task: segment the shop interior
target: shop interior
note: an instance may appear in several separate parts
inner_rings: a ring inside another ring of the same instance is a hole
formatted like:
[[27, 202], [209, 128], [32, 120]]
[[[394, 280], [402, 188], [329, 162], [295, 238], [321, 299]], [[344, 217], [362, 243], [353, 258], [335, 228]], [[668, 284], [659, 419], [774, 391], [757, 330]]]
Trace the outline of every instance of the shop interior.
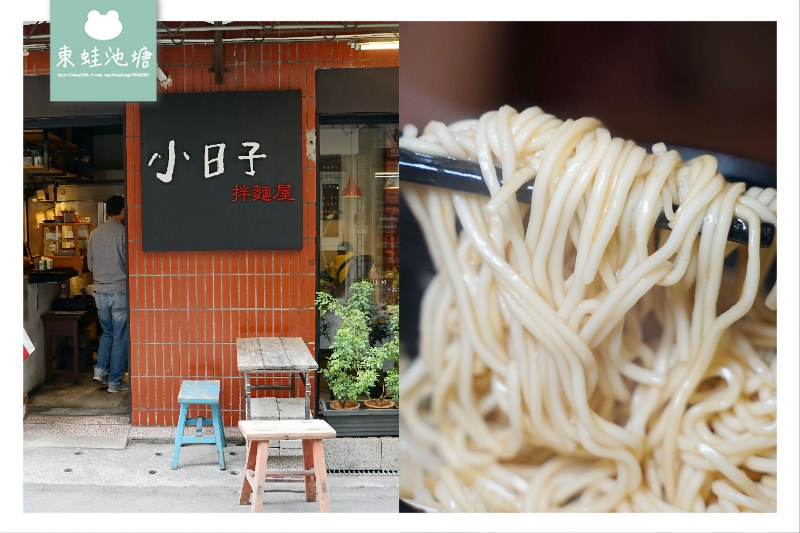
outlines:
[[[331, 271], [343, 244], [355, 256], [368, 256], [375, 268], [374, 279], [377, 285], [376, 298], [378, 302], [393, 301], [391, 285], [397, 275], [399, 256], [399, 238], [396, 224], [399, 198], [398, 151], [398, 129], [395, 117], [390, 116], [371, 122], [321, 124], [319, 129], [320, 145], [319, 177], [322, 202], [320, 206], [320, 246], [321, 290], [325, 290], [325, 282], [335, 277]], [[369, 272], [358, 273], [366, 278]]]
[[[30, 336], [46, 340], [49, 332], [51, 355], [46, 358], [47, 340], [33, 352], [37, 363], [27, 366], [24, 378], [28, 413], [70, 415], [122, 415], [130, 413], [130, 393], [108, 394], [105, 386], [92, 381], [92, 369], [96, 359], [100, 331], [92, 294], [92, 274], [87, 270], [86, 257], [89, 233], [105, 220], [105, 200], [112, 195], [125, 193], [124, 142], [121, 118], [99, 117], [93, 120], [85, 117], [79, 120], [60, 119], [26, 120], [23, 133], [23, 216], [24, 324]], [[51, 370], [47, 371], [47, 359], [51, 360]]]

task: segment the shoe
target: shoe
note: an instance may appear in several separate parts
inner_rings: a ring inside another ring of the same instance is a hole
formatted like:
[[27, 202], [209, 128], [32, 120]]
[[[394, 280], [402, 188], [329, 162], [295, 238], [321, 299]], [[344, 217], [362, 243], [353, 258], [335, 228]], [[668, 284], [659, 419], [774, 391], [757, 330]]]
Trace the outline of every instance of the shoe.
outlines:
[[93, 381], [102, 384], [108, 384], [108, 373], [102, 369], [94, 369]]
[[127, 391], [130, 389], [129, 385], [123, 381], [117, 383], [109, 383], [108, 386], [107, 392], [112, 393], [117, 393]]

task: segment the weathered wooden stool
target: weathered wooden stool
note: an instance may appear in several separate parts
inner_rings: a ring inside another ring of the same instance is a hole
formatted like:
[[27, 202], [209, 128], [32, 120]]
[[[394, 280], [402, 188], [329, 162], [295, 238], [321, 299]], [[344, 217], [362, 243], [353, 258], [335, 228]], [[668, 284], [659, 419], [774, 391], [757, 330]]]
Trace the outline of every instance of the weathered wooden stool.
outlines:
[[[265, 488], [266, 477], [276, 478], [304, 476], [306, 501], [319, 501], [320, 512], [330, 512], [330, 505], [323, 448], [323, 439], [335, 438], [337, 432], [324, 420], [305, 419], [303, 420], [240, 420], [238, 425], [246, 441], [247, 447], [245, 470], [240, 499], [241, 506], [251, 502], [251, 512], [260, 512]], [[270, 440], [287, 440], [301, 438], [303, 450], [303, 470], [295, 471], [267, 472], [267, 460]]]
[[[215, 443], [218, 450], [220, 469], [225, 469], [224, 454], [223, 449], [226, 444], [223, 425], [219, 403], [220, 389], [220, 380], [192, 381], [187, 380], [182, 382], [178, 397], [178, 401], [181, 407], [174, 449], [172, 469], [177, 469], [179, 459], [180, 449], [183, 444], [210, 444]], [[212, 413], [211, 421], [198, 416], [193, 418], [187, 418], [188, 407], [193, 404], [210, 406]], [[183, 435], [186, 423], [196, 424], [196, 430], [194, 435]], [[204, 425], [213, 425], [214, 431], [214, 436], [202, 436], [202, 429]]]

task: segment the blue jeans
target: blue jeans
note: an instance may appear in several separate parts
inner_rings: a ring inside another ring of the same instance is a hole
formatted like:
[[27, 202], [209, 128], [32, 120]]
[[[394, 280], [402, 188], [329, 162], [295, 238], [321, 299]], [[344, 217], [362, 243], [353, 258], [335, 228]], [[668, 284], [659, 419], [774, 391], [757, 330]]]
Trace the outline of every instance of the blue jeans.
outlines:
[[99, 342], [96, 369], [101, 370], [108, 373], [108, 383], [120, 383], [127, 369], [128, 361], [129, 328], [128, 309], [128, 294], [114, 293], [95, 293], [95, 301], [102, 332]]

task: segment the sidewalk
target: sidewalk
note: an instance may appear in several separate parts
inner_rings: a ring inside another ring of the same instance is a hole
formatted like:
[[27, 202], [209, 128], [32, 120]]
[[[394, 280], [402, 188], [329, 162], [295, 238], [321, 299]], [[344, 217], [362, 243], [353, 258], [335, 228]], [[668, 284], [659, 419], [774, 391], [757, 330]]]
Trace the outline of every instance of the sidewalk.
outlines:
[[[217, 451], [213, 445], [185, 445], [181, 448], [178, 469], [172, 470], [175, 428], [133, 428], [120, 417], [80, 417], [76, 420], [65, 417], [29, 416], [24, 423], [23, 440], [23, 511], [34, 513], [132, 512], [161, 513], [249, 513], [249, 506], [238, 504], [245, 458], [244, 442], [236, 428], [226, 428], [225, 471], [219, 468]], [[332, 513], [396, 513], [398, 509], [398, 472], [332, 471], [329, 463], [328, 479]], [[305, 501], [303, 481], [268, 482], [262, 513], [319, 513], [318, 503]], [[270, 470], [297, 468], [300, 459], [296, 454], [270, 456], [269, 465]]]

